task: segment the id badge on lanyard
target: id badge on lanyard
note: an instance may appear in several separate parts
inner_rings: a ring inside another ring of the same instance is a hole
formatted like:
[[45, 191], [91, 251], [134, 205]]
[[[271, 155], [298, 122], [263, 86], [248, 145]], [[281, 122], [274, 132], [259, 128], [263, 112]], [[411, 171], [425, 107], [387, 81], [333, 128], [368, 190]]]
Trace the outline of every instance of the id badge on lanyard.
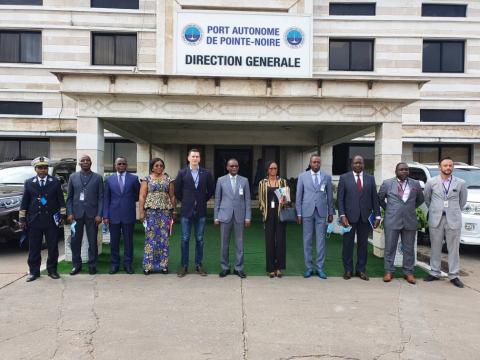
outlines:
[[81, 202], [85, 201], [85, 190], [82, 190], [80, 193], [79, 197], [79, 201], [83, 201]]

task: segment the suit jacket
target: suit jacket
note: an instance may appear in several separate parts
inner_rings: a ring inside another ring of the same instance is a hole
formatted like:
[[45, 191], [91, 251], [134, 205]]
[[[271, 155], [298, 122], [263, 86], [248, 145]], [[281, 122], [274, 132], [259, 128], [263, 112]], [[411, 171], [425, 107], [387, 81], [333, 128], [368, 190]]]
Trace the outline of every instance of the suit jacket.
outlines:
[[429, 227], [438, 227], [444, 211], [449, 229], [461, 229], [462, 223], [462, 210], [466, 204], [468, 192], [465, 181], [452, 175], [452, 179], [448, 193], [446, 197], [448, 201], [448, 208], [444, 207], [445, 196], [441, 178], [441, 176], [439, 175], [428, 180], [426, 184], [424, 193], [425, 197], [425, 202], [429, 211], [428, 217]]
[[251, 197], [248, 179], [239, 175], [237, 175], [235, 192], [233, 191], [229, 174], [218, 178], [216, 187], [215, 196], [214, 219], [217, 219], [221, 222], [230, 222], [233, 216], [235, 221], [236, 222], [243, 222], [246, 220], [251, 220]]
[[381, 215], [375, 180], [374, 177], [363, 172], [363, 187], [361, 192], [357, 192], [356, 181], [351, 170], [350, 171], [340, 176], [337, 194], [338, 201], [339, 215], [346, 215], [350, 223], [356, 223], [360, 221], [367, 222], [372, 210], [377, 217]]
[[[67, 209], [67, 214], [72, 215], [76, 218], [81, 218], [85, 213], [87, 217], [92, 218], [98, 216], [102, 216], [103, 206], [103, 178], [98, 174], [91, 171], [91, 176], [84, 185], [82, 182], [81, 175], [81, 171], [78, 171], [70, 176], [68, 186]], [[80, 201], [80, 194], [84, 191], [84, 201]]]
[[195, 216], [202, 217], [206, 217], [207, 204], [208, 200], [213, 196], [215, 189], [214, 179], [210, 172], [203, 168], [199, 167], [199, 180], [198, 187], [195, 188], [194, 180], [189, 167], [187, 166], [179, 171], [174, 182], [174, 190], [176, 198], [181, 202], [181, 216], [188, 218]]
[[410, 195], [405, 203], [398, 193], [398, 181], [396, 177], [383, 181], [378, 193], [380, 205], [385, 210], [384, 223], [385, 230], [399, 230], [403, 229], [408, 230], [417, 230], [417, 225], [416, 208], [424, 202], [423, 192], [418, 181], [410, 178], [407, 179], [410, 190]]
[[315, 209], [316, 209], [320, 217], [325, 218], [329, 215], [334, 215], [335, 213], [333, 206], [333, 192], [331, 176], [323, 172], [319, 171], [319, 186], [316, 190], [310, 170], [299, 174], [297, 183], [296, 200], [296, 208], [298, 216], [307, 217], [313, 216]]
[[136, 219], [136, 203], [139, 197], [140, 184], [137, 176], [129, 173], [125, 173], [124, 184], [124, 190], [121, 192], [117, 173], [114, 173], [105, 180], [103, 207], [103, 217], [109, 219], [111, 224], [120, 224], [118, 223], [129, 224], [134, 223]]
[[[60, 213], [60, 215], [65, 215], [66, 213], [64, 197], [60, 182], [57, 178], [47, 175], [45, 179], [45, 184], [42, 188], [36, 176], [25, 180], [24, 189], [19, 215], [19, 219], [22, 221], [26, 221], [29, 225], [39, 225], [43, 227], [48, 224], [56, 226], [53, 217], [54, 213]], [[46, 204], [42, 204], [42, 196], [46, 200]]]

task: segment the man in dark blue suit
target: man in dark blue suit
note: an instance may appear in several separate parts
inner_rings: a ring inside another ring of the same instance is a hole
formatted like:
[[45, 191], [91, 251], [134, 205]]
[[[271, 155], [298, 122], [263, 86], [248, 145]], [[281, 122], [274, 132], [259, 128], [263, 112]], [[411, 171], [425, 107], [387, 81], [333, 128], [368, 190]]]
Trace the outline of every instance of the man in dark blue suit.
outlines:
[[111, 264], [110, 274], [114, 274], [119, 271], [120, 261], [119, 249], [120, 241], [120, 234], [123, 233], [124, 245], [124, 269], [129, 275], [134, 273], [132, 265], [133, 257], [133, 239], [134, 227], [136, 219], [136, 203], [139, 197], [140, 184], [137, 176], [127, 173], [127, 158], [120, 157], [115, 160], [115, 165], [116, 173], [112, 174], [105, 182], [104, 197], [103, 223], [109, 225], [110, 234]]
[[352, 226], [351, 230], [343, 235], [343, 241], [342, 258], [345, 273], [343, 277], [347, 280], [351, 278], [353, 270], [353, 254], [355, 235], [357, 235], [357, 262], [355, 268], [355, 275], [359, 277], [363, 280], [369, 280], [366, 271], [366, 267], [368, 252], [368, 237], [371, 226], [368, 219], [373, 212], [375, 216], [373, 227], [376, 228], [380, 225], [381, 216], [375, 181], [374, 177], [364, 173], [364, 160], [362, 156], [356, 155], [352, 160], [352, 171], [346, 173], [340, 176], [338, 187], [338, 205], [340, 218], [344, 227]]
[[215, 186], [213, 177], [210, 172], [199, 166], [200, 160], [200, 153], [198, 149], [191, 149], [188, 153], [188, 157], [189, 165], [179, 171], [174, 183], [175, 195], [177, 199], [181, 201], [181, 223], [182, 229], [181, 252], [181, 266], [177, 274], [180, 278], [188, 274], [189, 252], [189, 243], [192, 225], [194, 226], [195, 230], [196, 245], [195, 266], [196, 273], [202, 276], [208, 275], [202, 265], [204, 240], [204, 234], [206, 218], [207, 204], [208, 200], [212, 197], [215, 191]]

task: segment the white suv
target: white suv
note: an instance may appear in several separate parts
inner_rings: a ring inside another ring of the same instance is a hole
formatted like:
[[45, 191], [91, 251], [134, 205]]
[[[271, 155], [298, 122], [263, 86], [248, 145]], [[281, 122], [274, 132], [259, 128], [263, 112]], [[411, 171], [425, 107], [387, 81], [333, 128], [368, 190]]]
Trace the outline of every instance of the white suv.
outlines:
[[[466, 181], [468, 192], [467, 203], [462, 212], [462, 229], [460, 243], [470, 245], [480, 245], [480, 168], [462, 163], [455, 163], [454, 168], [453, 175]], [[410, 173], [410, 177], [424, 183], [422, 185], [431, 178], [439, 174], [438, 164], [431, 164], [409, 163]]]

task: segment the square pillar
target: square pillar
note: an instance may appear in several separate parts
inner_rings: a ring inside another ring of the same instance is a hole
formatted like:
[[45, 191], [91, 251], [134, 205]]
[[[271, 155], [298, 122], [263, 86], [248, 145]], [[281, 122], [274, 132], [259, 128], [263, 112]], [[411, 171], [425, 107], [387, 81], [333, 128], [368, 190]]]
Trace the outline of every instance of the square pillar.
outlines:
[[330, 175], [332, 175], [333, 167], [333, 147], [334, 146], [325, 144], [326, 145], [321, 145], [320, 149], [321, 161], [321, 171], [323, 171]]
[[472, 147], [472, 162], [471, 160], [472, 165], [480, 167], [480, 144], [473, 144]]
[[151, 147], [149, 143], [137, 143], [137, 175], [140, 179], [143, 178], [149, 174], [149, 167], [150, 155]]
[[[91, 117], [77, 117], [76, 155], [77, 161], [84, 155], [90, 156], [92, 163], [91, 170], [103, 176], [104, 172], [104, 132], [103, 121], [97, 118]], [[71, 244], [71, 230], [69, 225], [64, 226], [65, 243], [65, 261], [72, 261]], [[85, 229], [82, 241], [81, 254], [83, 264], [84, 263], [88, 262], [88, 242]], [[101, 254], [102, 250], [102, 240], [103, 242], [102, 226], [99, 226], [97, 239], [98, 253]], [[79, 170], [79, 166], [77, 164], [77, 170]]]
[[84, 155], [89, 155], [92, 161], [91, 170], [102, 175], [104, 174], [104, 130], [103, 121], [97, 118], [85, 117], [77, 117], [77, 130], [76, 147], [77, 161]]
[[413, 162], [413, 144], [411, 143], [403, 143], [402, 146], [402, 161], [407, 162]]
[[402, 126], [401, 122], [397, 122], [393, 123], [384, 123], [376, 125], [375, 132], [375, 179], [377, 186], [380, 186], [383, 180], [393, 177], [395, 174], [395, 167], [397, 163], [401, 161], [402, 155]]

